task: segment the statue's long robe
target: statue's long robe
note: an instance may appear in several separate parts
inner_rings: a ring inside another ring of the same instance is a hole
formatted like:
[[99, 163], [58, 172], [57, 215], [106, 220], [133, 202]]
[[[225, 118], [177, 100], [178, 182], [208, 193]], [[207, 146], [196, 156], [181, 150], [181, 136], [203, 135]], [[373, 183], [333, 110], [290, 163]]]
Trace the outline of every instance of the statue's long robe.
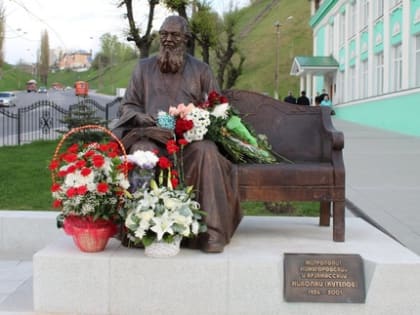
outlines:
[[[140, 60], [135, 69], [120, 108], [121, 116], [113, 131], [121, 139], [129, 131], [140, 126], [135, 123], [133, 118], [138, 112], [148, 114], [156, 118], [158, 111], [168, 112], [169, 106], [176, 106], [181, 103], [187, 104], [191, 102], [195, 104], [203, 102], [212, 90], [219, 91], [218, 86], [208, 65], [199, 61], [188, 54], [183, 70], [175, 74], [166, 74], [161, 72], [158, 66], [156, 57]], [[203, 141], [196, 141], [186, 146], [184, 153], [184, 160], [185, 180], [188, 185], [193, 185], [196, 192], [196, 199], [207, 214], [205, 220], [210, 234], [216, 232], [225, 244], [229, 242], [242, 217], [240, 207], [236, 166], [219, 153], [216, 145], [207, 139]], [[140, 132], [135, 141], [144, 140], [144, 134]], [[129, 141], [126, 146], [131, 146], [134, 141]]]

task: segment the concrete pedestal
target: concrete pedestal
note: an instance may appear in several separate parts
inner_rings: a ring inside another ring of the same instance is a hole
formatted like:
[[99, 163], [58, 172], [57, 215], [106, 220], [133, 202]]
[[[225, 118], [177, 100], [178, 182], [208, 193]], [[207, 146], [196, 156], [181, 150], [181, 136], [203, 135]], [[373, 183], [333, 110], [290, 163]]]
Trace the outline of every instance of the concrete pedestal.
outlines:
[[[206, 254], [199, 251], [184, 249], [175, 257], [160, 259], [146, 257], [143, 250], [125, 248], [116, 240], [112, 239], [103, 253], [83, 253], [76, 248], [70, 237], [64, 235], [56, 242], [37, 252], [33, 257], [34, 305], [35, 311], [40, 313], [89, 314], [183, 314], [251, 314], [324, 314], [418, 314], [420, 307], [420, 257], [358, 218], [347, 218], [346, 243], [336, 243], [331, 240], [331, 227], [318, 227], [318, 218], [268, 217], [245, 217], [231, 242], [222, 254]], [[320, 303], [286, 302], [283, 297], [283, 263], [284, 253], [311, 253], [360, 254], [363, 259], [366, 287], [366, 302], [361, 304], [351, 303]]]

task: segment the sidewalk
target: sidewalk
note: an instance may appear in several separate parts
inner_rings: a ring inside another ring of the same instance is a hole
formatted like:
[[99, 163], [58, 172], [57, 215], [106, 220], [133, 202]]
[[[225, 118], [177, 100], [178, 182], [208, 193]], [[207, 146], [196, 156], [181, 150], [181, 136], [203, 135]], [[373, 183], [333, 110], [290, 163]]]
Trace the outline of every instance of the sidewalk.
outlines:
[[[407, 136], [396, 133], [384, 131], [340, 120], [334, 117], [333, 121], [336, 129], [343, 131], [345, 139], [344, 158], [346, 170], [346, 210], [350, 232], [352, 227], [352, 214], [348, 212], [348, 208], [357, 216], [361, 217], [382, 231], [391, 236], [414, 253], [420, 256], [420, 213], [419, 209], [420, 195], [420, 138]], [[30, 257], [7, 257], [0, 255], [0, 315], [7, 314], [33, 314], [32, 281], [32, 262]], [[347, 244], [351, 244], [353, 235], [349, 233], [346, 237]]]
[[420, 255], [420, 168], [419, 164], [420, 158], [420, 137], [409, 136], [356, 124], [346, 121], [333, 118], [335, 128], [344, 132], [344, 160], [346, 171], [346, 196], [347, 202], [346, 207], [354, 211], [356, 215], [360, 216], [397, 240], [412, 251]]

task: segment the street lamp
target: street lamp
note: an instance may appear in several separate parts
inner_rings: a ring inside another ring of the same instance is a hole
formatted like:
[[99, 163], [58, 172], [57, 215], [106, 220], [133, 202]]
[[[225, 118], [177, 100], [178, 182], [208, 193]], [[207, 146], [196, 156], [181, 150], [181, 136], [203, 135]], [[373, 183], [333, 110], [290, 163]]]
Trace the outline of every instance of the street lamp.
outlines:
[[[279, 88], [279, 62], [280, 42], [280, 26], [282, 26], [282, 24], [278, 21], [274, 22], [274, 26], [276, 29], [276, 56], [275, 73], [274, 78], [275, 76], [275, 85], [274, 98], [277, 99], [279, 98], [278, 92]], [[290, 17], [287, 17], [286, 21], [289, 21], [293, 19], [293, 16], [288, 16]]]
[[280, 23], [281, 22], [277, 21], [273, 24], [276, 28], [276, 54], [275, 73], [274, 77], [275, 79], [275, 83], [274, 98], [277, 99], [279, 98], [278, 92], [279, 86], [279, 47], [280, 27]]

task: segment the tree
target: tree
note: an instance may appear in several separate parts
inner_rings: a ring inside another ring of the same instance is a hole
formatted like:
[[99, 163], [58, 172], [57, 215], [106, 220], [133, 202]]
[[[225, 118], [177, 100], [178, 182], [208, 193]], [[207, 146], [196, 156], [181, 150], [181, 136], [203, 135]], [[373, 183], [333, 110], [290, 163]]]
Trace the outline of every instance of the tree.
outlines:
[[102, 35], [100, 39], [101, 43], [101, 47], [100, 51], [96, 55], [92, 63], [92, 67], [95, 69], [100, 69], [130, 60], [135, 59], [137, 56], [136, 52], [129, 44], [121, 43], [116, 35], [112, 35], [109, 33], [105, 33], [107, 34]]
[[212, 11], [210, 5], [204, 2], [202, 3], [197, 3], [197, 12], [193, 16], [190, 23], [192, 32], [194, 37], [197, 41], [201, 49], [203, 61], [209, 64], [210, 54], [210, 48], [215, 46], [217, 43], [217, 39], [221, 29], [222, 29], [222, 22], [216, 12]]
[[[194, 0], [163, 0], [163, 4], [171, 10], [175, 11], [181, 16], [185, 18], [189, 21], [191, 27], [193, 40], [188, 44], [188, 52], [194, 55], [194, 40], [197, 40], [202, 52], [203, 61], [209, 64], [210, 58], [210, 50], [214, 48], [216, 56], [218, 68], [217, 75], [220, 87], [223, 87], [225, 80], [228, 85], [233, 86], [241, 72], [245, 58], [240, 54], [235, 41], [235, 29], [237, 21], [234, 12], [226, 14], [224, 22], [216, 12], [212, 11], [209, 3], [205, 0], [200, 1]], [[129, 24], [129, 35], [128, 39], [135, 42], [140, 51], [140, 57], [144, 58], [149, 56], [151, 46], [157, 33], [152, 33], [152, 25], [154, 14], [155, 6], [159, 4], [159, 0], [148, 0], [149, 4], [149, 11], [147, 27], [143, 36], [139, 35], [139, 29], [136, 24], [133, 13], [132, 0], [122, 0], [117, 7], [125, 6], [127, 12], [126, 14]], [[193, 18], [189, 20], [187, 14], [187, 7], [192, 4]], [[232, 59], [235, 54], [239, 54], [239, 63], [235, 66]], [[220, 36], [223, 32], [226, 36]], [[222, 37], [226, 42], [222, 42]]]
[[154, 16], [155, 8], [159, 3], [159, 0], [148, 0], [149, 4], [149, 12], [147, 26], [143, 36], [140, 36], [140, 30], [135, 21], [133, 11], [132, 0], [122, 0], [118, 5], [118, 7], [126, 7], [126, 16], [128, 20], [129, 28], [127, 40], [134, 41], [135, 45], [139, 49], [141, 58], [145, 58], [149, 56], [150, 52], [150, 48], [154, 38], [156, 37], [156, 33], [152, 33], [152, 24]]
[[[224, 36], [218, 36], [218, 43], [215, 51], [217, 59], [217, 77], [218, 83], [221, 88], [230, 88], [235, 84], [236, 80], [242, 72], [242, 68], [245, 58], [241, 53], [238, 48], [236, 44], [235, 37], [235, 27], [238, 20], [237, 15], [235, 11], [225, 14], [224, 23]], [[234, 54], [239, 54], [239, 62], [237, 66], [234, 65], [232, 61]], [[224, 84], [226, 78], [226, 86]], [[222, 42], [222, 40], [227, 42]]]
[[41, 47], [40, 52], [39, 69], [40, 81], [45, 85], [47, 85], [49, 68], [49, 41], [48, 34], [47, 30], [44, 30], [41, 36]]
[[2, 1], [0, 4], [0, 79], [2, 76], [2, 71], [4, 60], [4, 53], [3, 48], [4, 44], [5, 24], [5, 12]]
[[182, 16], [183, 17], [188, 21], [187, 10], [188, 5], [193, 2], [195, 2], [196, 1], [184, 0], [163, 0], [163, 2], [167, 8], [178, 13], [178, 15]]
[[[188, 21], [189, 21], [189, 19], [187, 15], [187, 8], [189, 4], [192, 4], [192, 11], [194, 15], [196, 8], [196, 0], [163, 0], [164, 5], [169, 9], [178, 13], [178, 15], [184, 18]], [[192, 55], [194, 55], [195, 47], [195, 35], [193, 31], [192, 34], [192, 38], [187, 44], [187, 52]]]
[[[94, 107], [89, 105], [86, 101], [86, 98], [82, 98], [79, 103], [70, 106], [68, 114], [66, 114], [60, 122], [66, 124], [68, 129], [65, 131], [57, 130], [57, 132], [64, 134], [68, 132], [72, 129], [87, 125], [97, 125], [106, 126], [106, 121], [96, 116], [96, 111]], [[105, 138], [105, 135], [101, 132], [97, 132], [90, 130], [83, 130], [69, 136], [68, 141], [70, 143], [80, 143], [99, 142]]]

